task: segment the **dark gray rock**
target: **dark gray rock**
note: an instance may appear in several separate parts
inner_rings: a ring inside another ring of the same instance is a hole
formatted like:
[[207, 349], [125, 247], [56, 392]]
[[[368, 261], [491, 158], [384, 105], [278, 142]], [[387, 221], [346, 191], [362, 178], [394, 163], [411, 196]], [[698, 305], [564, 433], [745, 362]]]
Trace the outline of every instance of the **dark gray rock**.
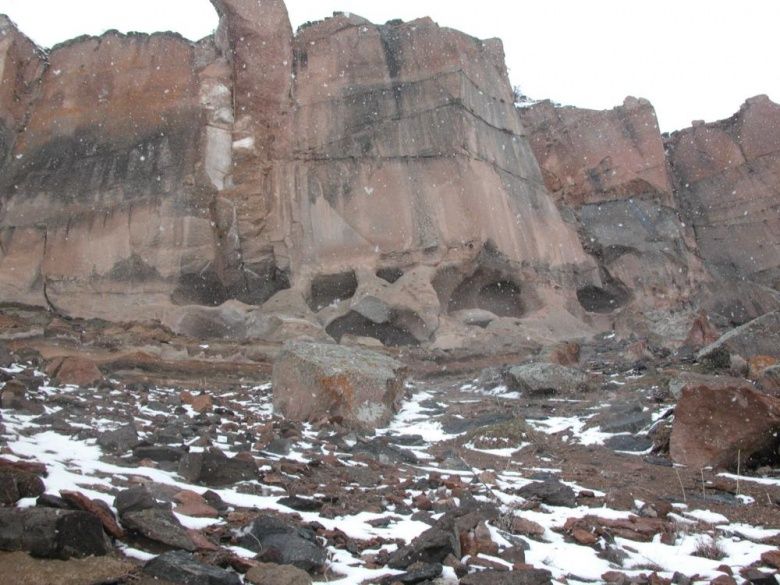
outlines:
[[381, 583], [401, 583], [404, 585], [414, 585], [426, 581], [431, 581], [437, 578], [442, 574], [443, 568], [442, 564], [438, 563], [415, 563], [409, 567], [409, 570], [403, 574], [388, 576], [383, 579]]
[[391, 554], [387, 564], [390, 568], [403, 570], [418, 562], [427, 563], [441, 563], [450, 553], [459, 558], [460, 546], [453, 532], [434, 527], [427, 530], [413, 540], [410, 544], [400, 548]]
[[366, 455], [373, 460], [385, 465], [402, 464], [418, 464], [418, 459], [414, 453], [390, 443], [387, 438], [381, 437], [376, 437], [367, 441], [359, 440], [351, 450], [354, 455], [361, 454]]
[[174, 548], [192, 551], [197, 549], [187, 531], [170, 510], [158, 508], [148, 508], [148, 509], [129, 511], [121, 515], [121, 522], [125, 528], [141, 535], [150, 540], [168, 545]]
[[277, 502], [278, 503], [297, 511], [308, 512], [315, 512], [320, 510], [323, 506], [323, 502], [319, 500], [310, 498], [306, 498], [294, 495], [294, 496], [280, 498]]
[[97, 441], [99, 446], [105, 450], [121, 454], [132, 449], [137, 446], [140, 442], [136, 427], [132, 422], [115, 430], [101, 433], [98, 437]]
[[608, 433], [637, 433], [652, 423], [652, 416], [650, 412], [645, 410], [641, 404], [633, 403], [623, 404], [616, 404], [594, 417], [591, 421], [594, 425], [598, 425], [601, 431]]
[[450, 416], [445, 416], [441, 421], [442, 427], [445, 432], [449, 434], [457, 434], [488, 426], [495, 425], [512, 420], [516, 417], [512, 413], [501, 411], [497, 412], [490, 412], [481, 414], [470, 418]]
[[276, 517], [264, 515], [257, 518], [250, 524], [242, 529], [237, 536], [238, 544], [243, 547], [258, 552], [258, 560], [280, 564], [290, 564], [308, 572], [320, 571], [324, 566], [327, 560], [327, 555], [325, 550], [317, 541], [315, 533], [309, 529], [296, 527]]
[[158, 556], [147, 562], [142, 571], [148, 575], [182, 585], [241, 585], [241, 580], [237, 574], [218, 567], [201, 563], [191, 554], [181, 551], [171, 551]]
[[74, 557], [100, 556], [108, 554], [112, 547], [104, 532], [101, 521], [88, 512], [35, 507], [22, 509], [0, 509], [0, 549], [11, 551], [25, 551], [36, 557], [67, 559]]
[[17, 501], [21, 498], [15, 478], [8, 474], [4, 474], [0, 473], [0, 506], [4, 506], [6, 507], [15, 505]]
[[188, 453], [181, 459], [178, 470], [179, 474], [188, 481], [214, 486], [226, 486], [242, 481], [256, 479], [258, 474], [257, 467], [253, 460], [236, 457], [230, 459], [220, 450], [216, 448], [210, 448], [200, 453]]
[[280, 455], [289, 455], [291, 448], [293, 442], [288, 439], [279, 437], [275, 437], [266, 447], [264, 450], [269, 453]]
[[573, 489], [557, 480], [551, 479], [540, 482], [536, 482], [526, 485], [519, 489], [517, 493], [521, 496], [527, 499], [534, 499], [546, 504], [553, 506], [574, 507], [576, 504], [576, 496]]
[[143, 510], [158, 507], [170, 507], [159, 503], [146, 486], [136, 486], [119, 492], [115, 498], [114, 505], [120, 518], [125, 514], [129, 512]]
[[139, 445], [133, 449], [133, 456], [138, 459], [149, 459], [156, 462], [178, 462], [185, 456], [187, 452], [184, 448], [167, 445]]
[[504, 571], [488, 570], [467, 575], [460, 580], [460, 585], [548, 585], [552, 583], [550, 571], [542, 569], [531, 568], [522, 570]]
[[66, 510], [73, 510], [77, 508], [61, 497], [51, 494], [41, 494], [36, 501], [36, 506], [61, 509]]
[[10, 367], [13, 363], [13, 357], [10, 351], [7, 346], [4, 342], [0, 342], [0, 367]]

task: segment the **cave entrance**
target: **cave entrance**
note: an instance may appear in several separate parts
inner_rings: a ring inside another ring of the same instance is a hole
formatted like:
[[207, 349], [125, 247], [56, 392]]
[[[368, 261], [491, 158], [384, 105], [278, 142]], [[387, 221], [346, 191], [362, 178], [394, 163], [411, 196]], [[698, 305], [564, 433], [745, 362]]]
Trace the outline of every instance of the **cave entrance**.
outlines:
[[388, 267], [379, 269], [375, 273], [377, 277], [382, 279], [389, 283], [394, 283], [401, 278], [404, 274], [403, 270], [399, 268]]
[[453, 290], [446, 305], [448, 313], [469, 309], [483, 309], [501, 317], [521, 318], [526, 312], [520, 285], [499, 273], [489, 270], [479, 269], [471, 276], [466, 278]]
[[341, 341], [342, 337], [347, 334], [378, 339], [383, 345], [396, 347], [401, 346], [414, 346], [419, 345], [419, 341], [407, 330], [395, 324], [387, 323], [378, 324], [368, 319], [355, 311], [350, 311], [349, 313], [335, 320], [326, 327], [326, 332], [337, 341]]
[[309, 303], [310, 308], [316, 312], [336, 302], [353, 297], [357, 290], [358, 284], [356, 275], [354, 271], [349, 271], [341, 273], [316, 276], [312, 281], [310, 290]]
[[630, 297], [629, 293], [621, 287], [616, 286], [612, 286], [605, 288], [590, 285], [577, 290], [577, 296], [578, 300], [584, 309], [589, 312], [602, 313], [609, 313], [625, 305], [628, 301]]

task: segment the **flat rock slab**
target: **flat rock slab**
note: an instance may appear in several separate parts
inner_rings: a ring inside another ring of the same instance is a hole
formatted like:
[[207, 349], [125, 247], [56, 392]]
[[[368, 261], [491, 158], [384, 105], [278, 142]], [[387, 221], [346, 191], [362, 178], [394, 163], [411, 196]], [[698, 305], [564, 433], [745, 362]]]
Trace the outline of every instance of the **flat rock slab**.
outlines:
[[238, 544], [250, 550], [258, 552], [257, 560], [285, 565], [291, 565], [308, 572], [319, 571], [324, 567], [327, 561], [327, 555], [325, 550], [317, 541], [315, 533], [311, 529], [299, 528], [273, 516], [264, 515], [257, 518], [238, 533]]
[[254, 585], [312, 585], [312, 578], [304, 571], [293, 566], [268, 563], [263, 563], [250, 569], [245, 576], [245, 582]]
[[363, 349], [328, 344], [305, 342], [296, 342], [286, 345], [274, 364], [272, 381], [274, 410], [292, 420], [305, 420], [325, 414], [340, 418], [345, 426], [369, 431], [388, 423], [393, 414], [398, 408], [402, 396], [405, 377], [404, 366], [399, 362], [383, 354]]

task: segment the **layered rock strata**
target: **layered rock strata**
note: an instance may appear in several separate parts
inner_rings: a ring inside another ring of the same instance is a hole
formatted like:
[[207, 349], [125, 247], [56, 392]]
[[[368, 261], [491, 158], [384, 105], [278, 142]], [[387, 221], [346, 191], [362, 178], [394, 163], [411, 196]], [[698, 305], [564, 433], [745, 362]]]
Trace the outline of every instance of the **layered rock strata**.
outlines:
[[[664, 144], [650, 104], [631, 98], [610, 113], [541, 105], [516, 109], [499, 40], [478, 40], [425, 19], [375, 25], [355, 15], [338, 14], [293, 33], [283, 1], [212, 0], [221, 20], [216, 34], [194, 43], [173, 34], [108, 34], [75, 39], [43, 53], [6, 19], [0, 22], [0, 300], [49, 306], [57, 314], [122, 320], [156, 319], [192, 337], [339, 340], [372, 337], [387, 345], [423, 345], [450, 352], [470, 345], [492, 350], [590, 335], [622, 318], [633, 329], [636, 315], [666, 314], [696, 302], [739, 322], [777, 307], [777, 147], [777, 106], [764, 99], [751, 100], [733, 120], [677, 133]], [[756, 221], [764, 237], [750, 240]], [[735, 215], [744, 203], [744, 222]]]

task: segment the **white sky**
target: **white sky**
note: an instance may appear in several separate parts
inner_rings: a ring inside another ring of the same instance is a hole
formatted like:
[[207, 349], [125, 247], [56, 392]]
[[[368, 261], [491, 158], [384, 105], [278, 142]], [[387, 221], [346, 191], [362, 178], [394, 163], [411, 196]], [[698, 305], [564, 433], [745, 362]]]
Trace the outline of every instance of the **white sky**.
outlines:
[[[321, 19], [336, 10], [353, 12], [380, 24], [395, 17], [406, 20], [429, 15], [437, 22], [480, 38], [499, 37], [504, 41], [511, 81], [530, 96], [588, 108], [607, 109], [621, 103], [626, 94], [648, 98], [656, 108], [662, 129], [668, 131], [688, 126], [693, 119], [718, 120], [732, 115], [746, 98], [763, 92], [780, 102], [780, 67], [776, 64], [780, 49], [780, 0], [480, 0], [465, 2], [442, 0], [286, 0], [294, 28], [306, 21]], [[0, 0], [0, 13], [7, 13], [36, 43], [46, 47], [82, 34], [99, 34], [111, 28], [127, 31], [174, 30], [193, 40], [211, 33], [218, 20], [209, 0]]]

